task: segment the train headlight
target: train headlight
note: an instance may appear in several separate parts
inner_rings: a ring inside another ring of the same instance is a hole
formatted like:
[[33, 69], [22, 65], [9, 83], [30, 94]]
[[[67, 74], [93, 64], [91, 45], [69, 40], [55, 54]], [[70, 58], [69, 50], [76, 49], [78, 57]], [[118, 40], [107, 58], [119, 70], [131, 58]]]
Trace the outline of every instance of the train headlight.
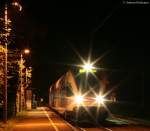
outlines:
[[75, 100], [77, 104], [82, 104], [84, 99], [83, 100], [83, 96], [77, 96], [76, 95]]
[[95, 100], [96, 98], [96, 103], [100, 104], [104, 104], [105, 99], [104, 98], [103, 96], [99, 95], [100, 96], [96, 96]]

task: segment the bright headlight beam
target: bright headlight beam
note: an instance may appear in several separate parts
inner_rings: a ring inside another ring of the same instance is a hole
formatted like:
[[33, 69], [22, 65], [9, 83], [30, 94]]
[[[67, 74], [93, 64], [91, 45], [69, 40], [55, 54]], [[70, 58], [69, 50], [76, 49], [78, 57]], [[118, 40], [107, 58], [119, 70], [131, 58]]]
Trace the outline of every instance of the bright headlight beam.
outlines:
[[104, 97], [100, 95], [98, 96], [96, 96], [96, 102], [99, 104], [103, 104], [104, 102]]
[[77, 96], [76, 95], [75, 100], [77, 104], [81, 104], [83, 101], [83, 96]]
[[92, 64], [87, 63], [87, 64], [84, 65], [83, 68], [88, 71], [92, 69], [93, 69], [93, 68]]

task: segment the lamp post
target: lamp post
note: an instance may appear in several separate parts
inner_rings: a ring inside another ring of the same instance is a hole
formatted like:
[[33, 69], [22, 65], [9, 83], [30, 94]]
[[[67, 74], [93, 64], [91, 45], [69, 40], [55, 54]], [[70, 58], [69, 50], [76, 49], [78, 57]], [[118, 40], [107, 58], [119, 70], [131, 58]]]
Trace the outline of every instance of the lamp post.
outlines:
[[4, 17], [4, 29], [5, 33], [2, 35], [4, 35], [5, 47], [5, 61], [4, 76], [4, 86], [5, 84], [4, 89], [4, 110], [3, 108], [4, 111], [3, 113], [4, 117], [3, 119], [5, 124], [7, 121], [7, 61], [8, 63], [7, 56], [8, 58], [7, 54], [8, 50], [7, 48], [8, 44], [8, 37], [10, 34], [11, 29], [9, 27], [11, 21], [8, 19], [8, 13], [7, 4], [5, 4]]
[[[5, 44], [5, 61], [4, 76], [4, 100], [3, 115], [3, 122], [6, 123], [7, 121], [7, 64], [8, 60], [7, 59], [8, 55], [7, 57], [8, 49], [7, 50], [8, 42], [8, 37], [10, 34], [11, 29], [9, 27], [11, 21], [10, 20], [8, 17], [8, 7], [6, 2], [5, 4], [4, 15], [4, 19], [1, 20], [4, 20], [4, 31], [5, 31], [3, 35], [4, 36]], [[22, 9], [22, 6], [18, 3], [18, 5], [17, 4], [13, 5], [13, 4], [11, 5], [16, 6], [20, 6], [19, 11], [23, 10]], [[16, 3], [18, 2], [15, 2], [15, 4]]]
[[26, 49], [22, 51], [20, 57], [20, 111], [22, 111], [25, 105], [25, 91], [23, 85], [23, 79], [22, 78], [23, 76], [22, 72], [23, 68], [23, 54], [29, 54], [30, 52], [30, 50], [28, 49]]
[[5, 6], [5, 14], [4, 19], [5, 27], [4, 27], [6, 32], [5, 33], [5, 74], [4, 72], [5, 76], [5, 80], [4, 85], [5, 83], [4, 92], [4, 115], [3, 113], [4, 117], [3, 120], [4, 118], [4, 123], [8, 122], [7, 121], [7, 49], [8, 39], [7, 41], [8, 33], [8, 25], [7, 10], [7, 3]]

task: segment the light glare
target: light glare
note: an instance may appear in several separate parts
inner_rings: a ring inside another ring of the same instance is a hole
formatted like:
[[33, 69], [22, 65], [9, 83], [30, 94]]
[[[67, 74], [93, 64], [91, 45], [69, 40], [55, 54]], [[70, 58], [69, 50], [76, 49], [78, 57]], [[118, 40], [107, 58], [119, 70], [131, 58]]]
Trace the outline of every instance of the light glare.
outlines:
[[98, 96], [96, 96], [96, 102], [99, 104], [103, 104], [104, 102], [104, 97], [100, 95]]
[[12, 5], [18, 7], [20, 12], [21, 10], [22, 12], [22, 6], [17, 2], [13, 2]]
[[83, 101], [83, 96], [77, 96], [76, 95], [75, 100], [77, 104], [81, 104]]
[[25, 54], [29, 54], [30, 52], [30, 50], [29, 49], [25, 49], [24, 52]]
[[93, 68], [92, 64], [87, 63], [82, 67], [87, 71], [91, 71], [94, 67]]

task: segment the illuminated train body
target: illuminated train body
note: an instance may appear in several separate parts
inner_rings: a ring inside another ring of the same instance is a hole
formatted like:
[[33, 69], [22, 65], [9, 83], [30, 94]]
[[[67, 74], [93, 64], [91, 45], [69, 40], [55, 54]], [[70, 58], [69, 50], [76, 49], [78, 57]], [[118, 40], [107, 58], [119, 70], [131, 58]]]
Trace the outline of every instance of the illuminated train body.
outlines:
[[50, 86], [49, 91], [49, 106], [64, 116], [68, 119], [72, 119], [77, 118], [79, 119], [89, 117], [93, 118], [99, 121], [104, 119], [108, 116], [108, 112], [106, 108], [105, 107], [105, 103], [107, 103], [102, 95], [104, 91], [105, 87], [105, 80], [101, 80], [97, 77], [95, 73], [94, 74], [90, 73], [89, 74], [83, 73], [76, 73], [76, 74], [69, 70], [68, 72], [67, 72], [57, 80], [54, 84]]

